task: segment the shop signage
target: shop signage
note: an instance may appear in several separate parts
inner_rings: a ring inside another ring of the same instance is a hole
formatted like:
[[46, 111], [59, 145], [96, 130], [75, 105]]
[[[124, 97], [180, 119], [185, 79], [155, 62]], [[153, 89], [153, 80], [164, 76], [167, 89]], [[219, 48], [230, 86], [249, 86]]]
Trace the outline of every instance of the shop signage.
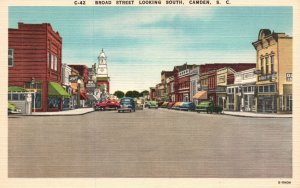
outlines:
[[96, 86], [95, 82], [92, 80], [88, 80], [88, 83], [86, 85], [87, 88], [95, 88]]
[[292, 73], [286, 73], [286, 81], [292, 81]]
[[77, 75], [70, 75], [69, 78], [69, 82], [73, 83], [77, 83], [77, 82], [79, 78], [79, 76]]
[[278, 77], [277, 76], [276, 74], [273, 74], [269, 75], [263, 75], [258, 77], [258, 81], [274, 80]]

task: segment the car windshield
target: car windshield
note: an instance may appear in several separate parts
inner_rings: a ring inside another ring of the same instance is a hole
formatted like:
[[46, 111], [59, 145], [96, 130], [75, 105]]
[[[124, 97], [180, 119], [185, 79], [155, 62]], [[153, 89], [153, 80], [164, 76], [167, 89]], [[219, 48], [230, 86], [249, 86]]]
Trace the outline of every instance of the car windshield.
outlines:
[[126, 99], [121, 99], [121, 100], [122, 103], [127, 102], [128, 103], [132, 100], [130, 99], [124, 98]]

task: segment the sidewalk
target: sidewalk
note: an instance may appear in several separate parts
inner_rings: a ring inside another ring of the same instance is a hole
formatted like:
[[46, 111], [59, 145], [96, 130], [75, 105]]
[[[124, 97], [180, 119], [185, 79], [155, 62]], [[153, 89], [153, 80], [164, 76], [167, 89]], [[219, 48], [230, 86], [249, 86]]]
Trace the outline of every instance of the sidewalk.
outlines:
[[247, 112], [230, 111], [224, 111], [224, 114], [227, 115], [234, 116], [245, 117], [262, 118], [292, 118], [292, 114], [285, 114], [269, 113], [263, 113]]
[[32, 112], [32, 114], [30, 115], [25, 115], [28, 116], [68, 116], [79, 115], [83, 115], [94, 111], [94, 109], [92, 108], [80, 108], [78, 109], [68, 110], [64, 111], [52, 112]]

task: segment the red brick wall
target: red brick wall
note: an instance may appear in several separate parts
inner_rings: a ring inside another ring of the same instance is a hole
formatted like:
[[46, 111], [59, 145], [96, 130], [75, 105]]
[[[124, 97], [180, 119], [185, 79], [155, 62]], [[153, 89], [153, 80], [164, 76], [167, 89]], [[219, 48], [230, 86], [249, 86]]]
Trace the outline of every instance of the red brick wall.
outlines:
[[[10, 49], [14, 49], [14, 66], [8, 68], [8, 86], [19, 86], [24, 87], [26, 82], [30, 82], [34, 78], [36, 82], [42, 82], [42, 109], [39, 110], [44, 112], [47, 108], [48, 90], [48, 82], [53, 81], [61, 83], [61, 54], [62, 40], [58, 33], [54, 32], [50, 24], [27, 24], [19, 23], [17, 29], [8, 29], [8, 45]], [[47, 59], [47, 55], [48, 51], [57, 56], [57, 71], [51, 70]]]

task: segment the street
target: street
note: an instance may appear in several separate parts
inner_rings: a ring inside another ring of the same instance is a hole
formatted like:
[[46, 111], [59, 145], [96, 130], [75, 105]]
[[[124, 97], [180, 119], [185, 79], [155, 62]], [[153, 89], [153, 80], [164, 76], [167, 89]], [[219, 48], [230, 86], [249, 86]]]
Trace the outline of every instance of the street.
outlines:
[[151, 177], [156, 178], [160, 177], [183, 178], [292, 178], [292, 118], [251, 118], [212, 114], [176, 111], [164, 109], [147, 109], [139, 110], [134, 113], [117, 113], [116, 111], [94, 112], [88, 114], [76, 116], [65, 116], [25, 117], [9, 118], [8, 123], [8, 177], [24, 177], [28, 178], [39, 177], [100, 177]]

